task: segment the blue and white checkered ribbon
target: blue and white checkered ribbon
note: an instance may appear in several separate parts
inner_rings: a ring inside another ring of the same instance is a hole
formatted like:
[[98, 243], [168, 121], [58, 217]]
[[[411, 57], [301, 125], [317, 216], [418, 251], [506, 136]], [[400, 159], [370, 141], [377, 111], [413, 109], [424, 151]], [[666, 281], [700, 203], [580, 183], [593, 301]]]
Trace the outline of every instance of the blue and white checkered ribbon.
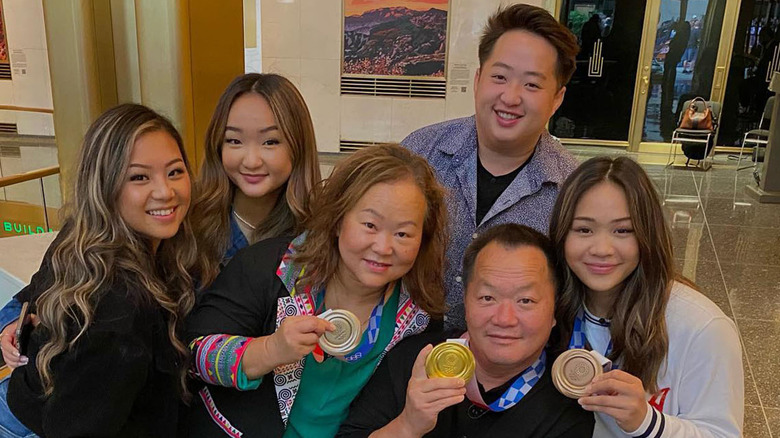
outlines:
[[471, 379], [467, 384], [467, 396], [471, 402], [483, 408], [488, 409], [494, 412], [500, 412], [509, 409], [519, 403], [522, 399], [533, 387], [539, 380], [545, 371], [546, 367], [546, 353], [543, 351], [539, 358], [520, 375], [504, 393], [504, 394], [492, 403], [488, 405], [484, 401], [477, 386], [477, 382], [475, 378]]
[[384, 305], [391, 294], [383, 294], [377, 306], [373, 309], [368, 322], [368, 326], [366, 332], [366, 339], [362, 341], [354, 351], [348, 355], [343, 356], [343, 360], [350, 363], [358, 361], [371, 350], [377, 341], [379, 333]]
[[[584, 332], [585, 316], [584, 308], [580, 308], [575, 318], [571, 337], [569, 345], [569, 349], [590, 349], [590, 345], [587, 340]], [[610, 340], [606, 351], [602, 356], [608, 357], [612, 350], [612, 341]]]

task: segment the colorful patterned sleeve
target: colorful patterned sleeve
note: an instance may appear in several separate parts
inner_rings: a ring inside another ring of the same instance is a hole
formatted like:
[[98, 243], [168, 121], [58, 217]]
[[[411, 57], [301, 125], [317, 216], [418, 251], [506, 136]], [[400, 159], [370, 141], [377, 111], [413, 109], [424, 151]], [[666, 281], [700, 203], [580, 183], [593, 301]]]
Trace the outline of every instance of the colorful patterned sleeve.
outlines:
[[216, 334], [198, 337], [191, 342], [189, 347], [193, 354], [193, 360], [190, 372], [193, 376], [209, 384], [235, 388], [239, 390], [252, 390], [258, 388], [263, 379], [249, 380], [243, 371], [241, 365], [242, 357], [252, 338], [222, 334]]

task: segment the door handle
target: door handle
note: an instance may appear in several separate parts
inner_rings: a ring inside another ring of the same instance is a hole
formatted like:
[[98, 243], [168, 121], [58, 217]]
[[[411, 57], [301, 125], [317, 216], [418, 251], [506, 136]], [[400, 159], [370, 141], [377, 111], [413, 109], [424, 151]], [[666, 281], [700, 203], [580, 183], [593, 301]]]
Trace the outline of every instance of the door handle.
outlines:
[[725, 68], [726, 67], [722, 66], [716, 68], [715, 72], [714, 87], [712, 88], [719, 89], [723, 86], [723, 81], [725, 74]]

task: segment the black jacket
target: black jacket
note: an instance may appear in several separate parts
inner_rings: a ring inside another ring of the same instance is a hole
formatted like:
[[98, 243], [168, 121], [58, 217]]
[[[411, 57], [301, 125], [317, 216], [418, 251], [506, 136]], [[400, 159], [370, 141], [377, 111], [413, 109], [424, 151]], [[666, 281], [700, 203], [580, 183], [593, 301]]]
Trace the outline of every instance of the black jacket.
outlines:
[[[547, 370], [526, 396], [515, 406], [503, 412], [486, 411], [476, 407], [467, 399], [457, 405], [444, 409], [438, 416], [436, 427], [425, 437], [458, 438], [496, 437], [529, 438], [579, 438], [592, 436], [595, 419], [591, 413], [583, 410], [575, 400], [569, 399], [559, 393], [552, 384], [549, 371], [553, 362], [548, 361]], [[337, 437], [367, 437], [374, 431], [381, 428], [402, 413], [405, 404], [407, 387], [414, 362], [420, 350], [429, 343], [435, 345], [449, 338], [458, 338], [460, 333], [426, 333], [411, 337], [403, 341], [391, 351], [351, 406], [349, 416], [340, 429]]]
[[[180, 405], [178, 357], [168, 337], [166, 317], [161, 307], [151, 300], [148, 293], [136, 280], [134, 275], [121, 271], [95, 295], [94, 321], [72, 348], [54, 358], [50, 364], [54, 381], [54, 393], [49, 397], [44, 397], [36, 363], [37, 354], [49, 337], [47, 330], [39, 325], [31, 334], [27, 348], [28, 364], [15, 369], [10, 378], [8, 393], [8, 404], [12, 412], [20, 421], [37, 434], [44, 437], [168, 437], [175, 436]], [[32, 279], [31, 283], [14, 297], [21, 302], [29, 301], [33, 305], [37, 297], [54, 282], [48, 252], [40, 269]], [[71, 337], [77, 331], [74, 323], [70, 328]]]
[[[276, 274], [277, 268], [293, 237], [281, 237], [264, 240], [240, 250], [221, 272], [207, 290], [199, 294], [196, 305], [186, 322], [188, 342], [198, 336], [223, 333], [251, 337], [269, 336], [276, 330], [277, 302], [278, 297], [289, 296], [289, 292]], [[247, 437], [281, 437], [286, 430], [279, 412], [277, 395], [272, 375], [266, 375], [256, 390], [240, 391], [235, 388], [207, 385], [199, 381], [196, 385], [197, 391], [206, 386], [217, 409], [230, 423]], [[189, 437], [211, 437], [226, 436], [213, 420], [201, 395], [196, 393], [188, 417], [183, 425]]]

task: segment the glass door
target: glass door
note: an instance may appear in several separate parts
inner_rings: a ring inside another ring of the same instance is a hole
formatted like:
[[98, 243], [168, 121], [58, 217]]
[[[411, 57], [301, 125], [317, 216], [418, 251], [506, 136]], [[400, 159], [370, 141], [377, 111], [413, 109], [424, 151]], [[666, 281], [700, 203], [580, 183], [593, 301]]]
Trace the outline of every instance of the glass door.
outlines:
[[768, 88], [772, 73], [780, 70], [780, 4], [775, 0], [744, 0], [740, 6], [726, 87], [727, 93], [724, 99], [724, 106], [720, 130], [720, 145], [740, 147], [745, 132], [759, 127], [766, 129], [768, 124], [764, 114], [766, 102], [771, 93]]
[[651, 150], [658, 145], [664, 148], [657, 151], [668, 151], [668, 142], [676, 126], [683, 101], [697, 97], [723, 102], [724, 84], [730, 58], [739, 0], [561, 0], [558, 4], [559, 17], [579, 39], [581, 51], [577, 59], [577, 70], [569, 85], [562, 106], [551, 119], [548, 129], [566, 143], [623, 146], [633, 150]]
[[[650, 67], [649, 87], [646, 100], [643, 127], [641, 135], [642, 142], [659, 143], [666, 143], [670, 141], [684, 102], [698, 96], [711, 101], [726, 4], [726, 0], [661, 0], [655, 30]], [[723, 72], [719, 71], [719, 81], [723, 80]]]
[[576, 143], [610, 144], [628, 147], [630, 126], [637, 69], [642, 39], [646, 0], [563, 0], [559, 7], [559, 18], [578, 38], [581, 50], [577, 58], [577, 68], [567, 88], [564, 102], [551, 119], [549, 129], [553, 135], [566, 139], [577, 139]]

